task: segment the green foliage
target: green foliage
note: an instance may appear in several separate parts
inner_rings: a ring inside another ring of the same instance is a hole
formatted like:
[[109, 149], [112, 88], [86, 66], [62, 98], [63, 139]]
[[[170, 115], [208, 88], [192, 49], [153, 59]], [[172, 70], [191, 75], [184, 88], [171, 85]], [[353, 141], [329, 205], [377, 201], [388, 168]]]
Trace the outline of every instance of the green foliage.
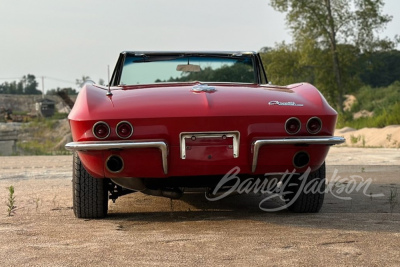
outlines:
[[76, 95], [79, 93], [76, 90], [70, 87], [68, 88], [63, 88], [51, 89], [46, 91], [46, 95], [57, 95], [59, 91], [64, 91], [68, 94], [66, 95]]
[[[331, 105], [334, 106], [338, 96], [332, 70], [331, 60], [329, 56], [329, 51], [323, 51], [316, 47], [310, 42], [301, 46], [282, 43], [273, 48], [263, 48], [261, 51], [261, 57], [269, 79], [274, 84], [284, 85], [301, 82], [308, 82], [314, 85], [320, 90]], [[355, 47], [350, 45], [338, 45], [339, 57], [342, 64], [343, 93], [350, 94], [357, 92], [359, 88], [363, 87], [363, 84], [373, 88], [377, 87], [385, 87], [395, 82], [399, 79], [400, 67], [400, 51], [395, 50], [389, 51], [381, 51], [362, 53]], [[374, 93], [370, 95], [370, 91], [366, 90], [366, 93], [359, 98], [371, 103], [371, 95], [373, 99], [382, 99], [383, 95], [389, 93], [396, 98], [397, 92], [386, 92], [378, 94]], [[363, 108], [369, 111], [370, 108]], [[381, 88], [376, 91], [381, 91]]]
[[36, 128], [41, 129], [35, 133], [41, 133], [48, 130], [51, 131], [55, 126], [57, 122], [57, 121], [52, 118], [48, 118], [36, 117], [36, 118], [32, 120], [29, 124], [25, 124], [24, 127], [27, 128]]
[[8, 216], [14, 215], [16, 207], [15, 204], [14, 187], [15, 186], [11, 186], [7, 188], [9, 192], [9, 193], [8, 199], [6, 203], [7, 208], [7, 212]]
[[[255, 78], [253, 68], [251, 65], [241, 63], [237, 63], [231, 66], [225, 65], [217, 69], [212, 69], [211, 67], [207, 67], [203, 69], [199, 72], [188, 72], [184, 73], [184, 76], [177, 78], [171, 78], [166, 82], [175, 82], [198, 81], [212, 82], [214, 81], [218, 82], [223, 81], [229, 81], [251, 83], [255, 83]], [[160, 83], [160, 80], [155, 81]]]
[[63, 113], [55, 112], [53, 116], [50, 118], [53, 120], [59, 120], [64, 119], [68, 117], [68, 114], [67, 113]]
[[370, 86], [365, 86], [360, 88], [356, 94], [357, 102], [353, 106], [351, 112], [357, 112], [361, 110], [375, 111], [379, 111], [383, 110], [400, 102], [400, 82], [397, 81], [387, 87], [373, 88]]
[[68, 154], [67, 152], [63, 151], [53, 151], [53, 147], [62, 139], [58, 139], [41, 141], [37, 140], [28, 141], [23, 143], [19, 143], [18, 146], [21, 150], [22, 148], [26, 154], [33, 155], [52, 155], [56, 154], [57, 155], [61, 155]]
[[357, 136], [351, 135], [350, 138], [351, 144], [355, 144], [360, 141], [361, 137], [362, 136]]
[[261, 57], [265, 70], [267, 74], [268, 80], [274, 84], [285, 85], [300, 82], [307, 82], [314, 83], [314, 73], [311, 66], [306, 63], [302, 59], [302, 52], [294, 45], [289, 44], [282, 43], [277, 45], [276, 48], [269, 48], [265, 53], [261, 53]]
[[86, 82], [91, 80], [92, 79], [88, 76], [83, 75], [81, 79], [76, 79], [76, 84], [79, 88], [83, 87], [83, 86]]
[[[396, 45], [398, 40], [393, 41], [386, 39], [377, 39], [377, 32], [385, 27], [392, 17], [382, 14], [382, 8], [384, 4], [382, 0], [366, 1], [353, 0], [355, 1], [311, 0], [304, 1], [294, 0], [271, 0], [271, 5], [275, 10], [286, 13], [286, 21], [293, 34], [295, 50], [301, 52], [300, 64], [319, 70], [313, 73], [315, 84], [326, 96], [327, 100], [335, 105], [338, 110], [342, 112], [342, 103], [344, 94], [352, 91], [355, 85], [360, 84], [356, 62], [360, 63], [359, 57], [360, 53], [391, 49]], [[289, 76], [293, 72], [293, 68], [288, 68]], [[292, 53], [289, 58], [293, 57]], [[302, 63], [301, 59], [305, 59]]]
[[24, 154], [33, 155], [61, 155], [70, 154], [64, 147], [55, 149], [60, 142], [64, 136], [54, 135], [50, 134], [58, 129], [60, 123], [58, 117], [60, 116], [65, 117], [65, 114], [60, 114], [56, 113], [53, 117], [49, 118], [37, 118], [28, 123], [24, 124], [22, 128], [25, 132], [33, 133], [30, 140], [25, 140], [27, 141], [17, 143], [18, 148], [24, 151]]
[[372, 87], [385, 87], [390, 85], [395, 81], [400, 79], [399, 77], [400, 71], [400, 51], [396, 50], [391, 50], [389, 51], [379, 51], [372, 53], [367, 53], [363, 54], [359, 65], [363, 67], [360, 75], [362, 82], [369, 85]]
[[18, 83], [15, 81], [9, 83], [7, 82], [2, 83], [4, 84], [0, 84], [0, 94], [30, 94], [28, 95], [37, 94], [41, 94], [42, 92], [37, 89], [38, 85], [38, 83], [35, 76], [31, 74], [26, 75], [22, 77], [22, 78]]
[[[42, 93], [38, 88], [38, 83], [36, 79], [35, 75], [30, 74], [23, 76], [20, 81], [5, 82], [0, 85], [0, 94], [18, 94], [37, 95]], [[58, 91], [62, 90], [66, 91], [68, 95], [76, 95], [79, 93], [75, 89], [68, 87], [70, 88], [60, 88], [47, 90], [46, 95], [55, 95]], [[87, 81], [91, 79], [87, 76], [83, 76], [81, 80], [77, 79], [76, 82], [83, 85]]]
[[[337, 127], [341, 128], [346, 126], [358, 129], [366, 127], [376, 127], [381, 128], [390, 125], [396, 125], [400, 124], [400, 82], [396, 82], [387, 87], [375, 88], [368, 86], [361, 87], [355, 94], [357, 100], [353, 105], [350, 111], [345, 112], [339, 115]], [[362, 117], [353, 121], [353, 113], [358, 112], [363, 110], [372, 111], [374, 115], [371, 117]]]
[[[282, 43], [277, 45], [276, 48], [268, 49], [263, 53], [260, 54], [269, 79], [272, 83], [283, 85], [300, 82], [308, 82], [316, 86], [323, 94], [329, 103], [334, 107], [338, 97], [338, 92], [335, 78], [332, 74], [333, 70], [332, 63], [329, 50], [321, 50], [313, 40], [305, 40], [300, 44], [289, 44]], [[355, 88], [358, 88], [362, 85], [359, 77], [359, 60], [360, 54], [358, 49], [353, 46], [347, 45], [338, 45], [339, 57], [342, 62], [342, 71], [343, 69], [342, 79], [344, 82], [343, 87], [343, 91], [349, 93], [353, 92]]]
[[286, 13], [286, 20], [291, 30], [296, 41], [306, 38], [310, 38], [317, 41], [322, 46], [328, 48], [336, 43], [351, 44], [365, 51], [372, 51], [379, 48], [386, 49], [394, 46], [395, 43], [387, 39], [379, 39], [376, 34], [380, 30], [384, 29], [387, 23], [391, 21], [392, 17], [381, 13], [384, 5], [383, 0], [366, 1], [352, 0], [354, 1], [310, 0], [305, 1], [293, 0], [271, 0], [270, 3], [275, 10]]
[[365, 147], [366, 142], [365, 137], [364, 135], [357, 135], [359, 136], [350, 135], [350, 140], [351, 144], [354, 144], [352, 145], [359, 143], [357, 142], [361, 141], [362, 147]]
[[13, 116], [14, 115], [18, 115], [23, 116], [28, 114], [30, 112], [24, 111], [12, 111]]
[[37, 89], [38, 85], [38, 81], [37, 83], [36, 78], [34, 75], [28, 74], [27, 76], [23, 76], [22, 81], [22, 82], [25, 86], [24, 87], [24, 93], [33, 95], [34, 94], [41, 94], [42, 92]]

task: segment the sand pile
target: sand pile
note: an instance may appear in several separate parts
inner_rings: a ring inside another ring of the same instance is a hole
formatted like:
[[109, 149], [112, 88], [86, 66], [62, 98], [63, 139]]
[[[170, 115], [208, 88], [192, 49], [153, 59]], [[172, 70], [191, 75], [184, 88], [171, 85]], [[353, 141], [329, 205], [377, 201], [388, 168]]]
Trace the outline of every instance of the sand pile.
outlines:
[[353, 147], [372, 147], [395, 148], [400, 148], [400, 125], [393, 125], [382, 128], [365, 128], [358, 130], [352, 128], [346, 127], [342, 129], [337, 129], [335, 132], [335, 136], [342, 136], [346, 138], [346, 143], [342, 145]]

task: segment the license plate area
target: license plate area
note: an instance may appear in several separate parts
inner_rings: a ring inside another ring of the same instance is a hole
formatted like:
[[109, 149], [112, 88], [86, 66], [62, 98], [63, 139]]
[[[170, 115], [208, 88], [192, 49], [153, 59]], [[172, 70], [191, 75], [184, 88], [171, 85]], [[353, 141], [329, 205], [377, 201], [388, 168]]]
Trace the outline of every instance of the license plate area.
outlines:
[[239, 149], [240, 135], [238, 131], [230, 131], [226, 132], [185, 132], [180, 134], [180, 143], [181, 159], [204, 160], [220, 160], [236, 158], [239, 156]]

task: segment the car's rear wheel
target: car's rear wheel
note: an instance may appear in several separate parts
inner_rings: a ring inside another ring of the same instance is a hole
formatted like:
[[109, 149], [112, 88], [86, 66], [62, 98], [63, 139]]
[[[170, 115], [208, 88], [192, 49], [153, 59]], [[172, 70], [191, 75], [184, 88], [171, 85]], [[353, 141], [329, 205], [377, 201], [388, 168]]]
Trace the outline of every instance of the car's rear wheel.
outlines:
[[73, 185], [73, 208], [75, 216], [79, 218], [101, 218], [107, 216], [108, 206], [108, 200], [107, 179], [98, 179], [94, 178], [87, 172], [82, 163], [77, 153], [75, 151], [73, 159], [73, 177], [72, 181]]
[[300, 213], [314, 213], [319, 212], [323, 204], [325, 191], [325, 175], [326, 177], [325, 163], [323, 163], [320, 168], [313, 172], [312, 172], [306, 177], [303, 176], [303, 179], [299, 179], [301, 175], [297, 177], [292, 177], [288, 184], [288, 191], [291, 191], [293, 193], [287, 195], [287, 200], [286, 202], [290, 211]]

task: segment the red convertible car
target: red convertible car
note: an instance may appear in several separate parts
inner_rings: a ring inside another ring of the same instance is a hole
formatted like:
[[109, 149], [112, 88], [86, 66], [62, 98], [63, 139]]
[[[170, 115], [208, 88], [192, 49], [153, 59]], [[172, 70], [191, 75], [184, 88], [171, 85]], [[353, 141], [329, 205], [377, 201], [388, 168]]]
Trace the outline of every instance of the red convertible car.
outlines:
[[[267, 179], [281, 175], [282, 179], [288, 179], [287, 171], [291, 171], [290, 179], [291, 193], [286, 195], [287, 208], [295, 212], [319, 212], [324, 198], [325, 159], [330, 146], [344, 142], [344, 138], [333, 136], [337, 114], [315, 87], [306, 83], [278, 86], [269, 84], [259, 54], [252, 52], [121, 52], [108, 86], [86, 84], [82, 89], [69, 116], [73, 142], [67, 144], [66, 148], [73, 151], [73, 207], [75, 215], [80, 218], [99, 218], [107, 215], [109, 198], [113, 200], [125, 194], [139, 191], [146, 194], [175, 198], [179, 198], [185, 190], [204, 188], [212, 192], [224, 176], [235, 168], [237, 177], [244, 179], [251, 177], [261, 177]], [[302, 190], [300, 178], [305, 172], [307, 181], [322, 181], [322, 190]]]

